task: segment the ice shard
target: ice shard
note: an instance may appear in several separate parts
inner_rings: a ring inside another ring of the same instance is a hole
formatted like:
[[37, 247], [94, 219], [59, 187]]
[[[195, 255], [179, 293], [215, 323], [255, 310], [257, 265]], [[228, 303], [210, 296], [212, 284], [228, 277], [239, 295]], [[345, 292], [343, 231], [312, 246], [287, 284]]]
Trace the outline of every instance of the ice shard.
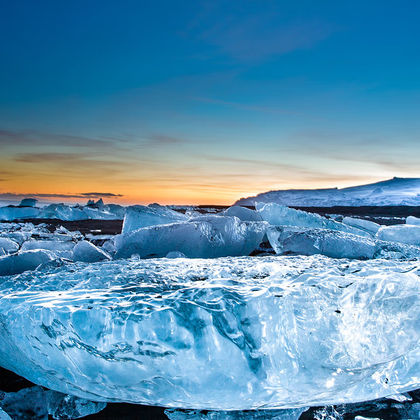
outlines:
[[375, 235], [380, 227], [380, 225], [374, 222], [367, 220], [359, 218], [347, 217], [342, 218], [342, 223], [352, 226], [356, 228], [367, 232], [373, 235]]
[[267, 230], [267, 236], [271, 245], [277, 254], [289, 254], [310, 255], [319, 254], [328, 256], [333, 258], [370, 259], [374, 257], [376, 249], [375, 240], [348, 233], [326, 229], [309, 229], [287, 226], [270, 226]]
[[420, 262], [414, 261], [369, 260], [337, 260], [321, 256], [299, 257], [272, 256], [207, 259], [160, 259], [141, 260], [137, 259], [107, 261], [90, 264], [78, 263], [0, 278], [0, 365], [38, 384], [60, 392], [95, 401], [123, 401], [178, 408], [218, 410], [279, 409], [347, 403], [389, 396], [419, 388]]
[[137, 229], [146, 227], [185, 221], [187, 220], [187, 216], [181, 213], [164, 206], [147, 206], [135, 205], [127, 208], [124, 219], [122, 233], [128, 233], [137, 230]]
[[378, 230], [377, 234], [377, 238], [382, 240], [394, 242], [399, 242], [411, 245], [420, 246], [420, 226], [405, 224], [399, 224], [401, 225], [383, 226]]
[[16, 242], [8, 238], [0, 237], [0, 249], [3, 249], [6, 255], [7, 254], [17, 252], [19, 248], [19, 244]]
[[0, 258], [0, 276], [5, 276], [22, 273], [28, 271], [35, 270], [39, 265], [47, 263], [53, 260], [57, 257], [49, 251], [45, 250], [30, 250], [26, 251], [22, 251], [18, 253], [1, 257]]
[[408, 216], [406, 219], [406, 224], [413, 225], [420, 225], [420, 218], [418, 218], [414, 216]]
[[86, 241], [80, 241], [74, 246], [73, 253], [73, 257], [74, 261], [91, 262], [96, 262], [112, 258], [107, 253], [100, 249], [90, 242]]
[[394, 242], [384, 241], [373, 238], [368, 238], [348, 233], [326, 229], [318, 229], [302, 228], [290, 226], [271, 226], [267, 228], [267, 236], [271, 246], [277, 254], [312, 255], [319, 254], [335, 258], [362, 259], [380, 258], [393, 259], [413, 259], [420, 258], [420, 247]]
[[153, 226], [136, 230], [130, 233], [117, 236], [115, 240], [117, 251], [116, 256], [120, 258], [128, 257], [137, 254], [143, 258], [158, 257], [164, 257], [170, 252], [179, 252], [190, 258], [211, 258], [225, 256], [235, 256], [248, 255], [259, 246], [265, 233], [266, 226], [265, 222], [242, 222], [237, 217], [209, 216], [201, 216], [185, 222]]
[[234, 216], [239, 218], [240, 220], [245, 221], [262, 221], [262, 219], [260, 215], [254, 210], [249, 209], [249, 208], [238, 206], [231, 206], [223, 212], [223, 215], [228, 216]]
[[256, 203], [256, 208], [262, 219], [274, 226], [292, 226], [308, 228], [318, 228], [334, 230], [355, 234], [361, 236], [365, 236], [370, 237], [371, 235], [364, 230], [323, 217], [315, 213], [311, 213], [291, 208], [274, 203]]

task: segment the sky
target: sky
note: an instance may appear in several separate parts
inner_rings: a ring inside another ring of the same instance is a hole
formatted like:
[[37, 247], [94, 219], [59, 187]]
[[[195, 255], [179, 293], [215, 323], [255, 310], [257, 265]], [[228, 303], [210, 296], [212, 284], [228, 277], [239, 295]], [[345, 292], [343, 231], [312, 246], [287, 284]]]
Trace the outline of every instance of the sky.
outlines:
[[74, 0], [70, 2], [19, 0], [0, 3], [0, 199], [12, 199], [28, 195], [54, 201], [85, 201], [90, 197], [105, 196], [105, 201], [118, 203], [229, 204], [240, 198], [275, 189], [295, 188], [342, 187], [377, 181], [393, 177], [419, 177], [420, 170], [420, 1], [289, 1], [278, 0], [142, 1]]

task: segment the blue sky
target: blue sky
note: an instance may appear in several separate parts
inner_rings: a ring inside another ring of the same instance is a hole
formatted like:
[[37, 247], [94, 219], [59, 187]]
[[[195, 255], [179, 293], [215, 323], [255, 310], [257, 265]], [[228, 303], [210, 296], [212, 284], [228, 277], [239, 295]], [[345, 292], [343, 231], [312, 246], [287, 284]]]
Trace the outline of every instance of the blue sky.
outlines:
[[126, 202], [229, 203], [240, 197], [271, 189], [345, 186], [397, 176], [420, 176], [420, 48], [419, 1], [292, 2], [291, 1], [83, 1], [19, 1], [3, 3], [0, 15], [1, 54], [0, 79], [0, 194], [55, 194], [63, 196], [94, 191], [121, 194]]

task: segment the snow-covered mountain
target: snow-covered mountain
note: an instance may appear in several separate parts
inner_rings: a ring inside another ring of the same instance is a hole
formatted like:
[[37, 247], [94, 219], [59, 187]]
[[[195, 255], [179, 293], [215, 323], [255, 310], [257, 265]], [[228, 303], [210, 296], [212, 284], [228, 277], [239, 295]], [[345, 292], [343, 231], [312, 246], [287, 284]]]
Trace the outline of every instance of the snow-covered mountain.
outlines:
[[406, 205], [415, 206], [420, 205], [420, 178], [399, 178], [395, 177], [392, 179], [370, 184], [339, 189], [337, 188], [305, 190], [281, 190], [265, 192], [253, 197], [242, 198], [235, 203], [237, 205], [253, 205], [257, 202], [273, 202], [289, 206], [314, 207], [353, 206], [375, 206], [398, 205]]

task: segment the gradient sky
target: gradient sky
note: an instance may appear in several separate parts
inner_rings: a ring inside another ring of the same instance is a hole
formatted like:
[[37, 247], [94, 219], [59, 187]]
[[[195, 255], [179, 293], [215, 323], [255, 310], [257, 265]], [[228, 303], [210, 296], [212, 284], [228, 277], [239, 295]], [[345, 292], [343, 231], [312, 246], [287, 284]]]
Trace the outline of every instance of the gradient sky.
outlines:
[[420, 1], [268, 1], [262, 0], [158, 1], [32, 1], [2, 1], [0, 18], [0, 198], [13, 198], [13, 194], [31, 194], [57, 201], [68, 199], [84, 202], [86, 196], [106, 194], [108, 201], [124, 203], [175, 203], [228, 204], [239, 198], [272, 189], [347, 186], [398, 176], [407, 177], [420, 176]]

